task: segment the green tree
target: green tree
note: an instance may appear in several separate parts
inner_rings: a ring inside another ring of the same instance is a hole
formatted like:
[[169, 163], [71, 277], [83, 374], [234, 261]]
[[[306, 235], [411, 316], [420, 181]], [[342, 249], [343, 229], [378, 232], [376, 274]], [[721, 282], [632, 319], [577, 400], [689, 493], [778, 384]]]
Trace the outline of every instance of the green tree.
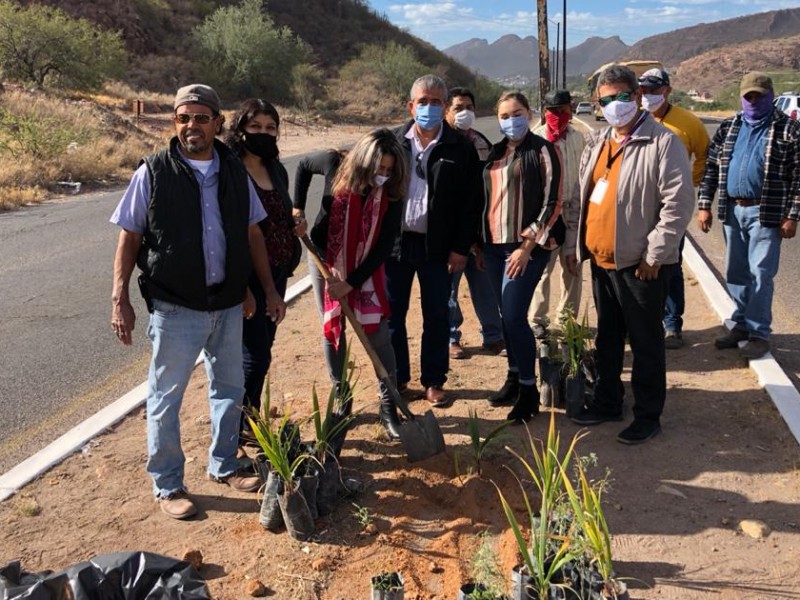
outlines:
[[56, 7], [34, 5], [24, 8], [6, 0], [0, 0], [0, 63], [5, 77], [43, 87], [65, 87], [77, 89], [96, 89], [107, 79], [121, 76], [125, 70], [126, 55], [120, 33], [102, 30], [84, 19], [74, 19]]
[[367, 45], [361, 51], [358, 57], [345, 64], [340, 71], [340, 79], [356, 84], [376, 78], [379, 87], [384, 94], [389, 94], [402, 100], [406, 98], [415, 79], [422, 75], [431, 72], [431, 69], [419, 61], [411, 48], [392, 41], [385, 45]]
[[262, 0], [244, 0], [239, 5], [219, 8], [194, 30], [194, 37], [201, 50], [198, 54], [207, 68], [206, 78], [224, 96], [230, 98], [241, 98], [255, 96], [263, 97], [273, 102], [287, 101], [291, 96], [292, 72], [296, 65], [308, 62], [311, 53], [308, 45], [287, 27], [278, 28], [266, 12]]

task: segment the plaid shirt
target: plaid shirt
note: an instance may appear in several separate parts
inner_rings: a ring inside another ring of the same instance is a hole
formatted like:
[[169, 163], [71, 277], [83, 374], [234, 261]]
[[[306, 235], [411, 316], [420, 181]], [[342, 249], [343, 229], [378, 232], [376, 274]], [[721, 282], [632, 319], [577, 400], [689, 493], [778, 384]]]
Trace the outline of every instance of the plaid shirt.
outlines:
[[[780, 226], [783, 217], [800, 221], [800, 122], [791, 119], [780, 111], [775, 110], [767, 133], [764, 176], [760, 201], [760, 223], [766, 226]], [[700, 185], [698, 209], [710, 211], [715, 193], [719, 192], [718, 218], [721, 222], [725, 221], [728, 203], [727, 190], [728, 171], [734, 147], [742, 122], [742, 115], [738, 114], [721, 123], [709, 147], [704, 175]]]

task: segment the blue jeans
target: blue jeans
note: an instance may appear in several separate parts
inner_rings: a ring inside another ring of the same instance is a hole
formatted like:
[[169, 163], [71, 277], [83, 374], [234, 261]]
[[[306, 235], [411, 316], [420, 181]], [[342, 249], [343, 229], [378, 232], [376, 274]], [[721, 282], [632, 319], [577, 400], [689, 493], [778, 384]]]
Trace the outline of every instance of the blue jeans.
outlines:
[[664, 266], [670, 270], [667, 279], [667, 292], [665, 302], [663, 323], [665, 331], [682, 334], [683, 316], [685, 309], [685, 297], [684, 280], [682, 266], [682, 253], [685, 241], [685, 234], [681, 239], [679, 246], [679, 252], [677, 264]]
[[223, 310], [210, 312], [197, 311], [159, 300], [153, 300], [155, 311], [151, 314], [147, 333], [153, 345], [153, 353], [149, 371], [147, 402], [148, 457], [147, 470], [152, 475], [154, 492], [157, 497], [165, 496], [184, 488], [184, 468], [185, 458], [181, 448], [179, 415], [184, 393], [198, 355], [203, 350], [208, 379], [211, 426], [208, 472], [215, 477], [224, 477], [236, 471], [238, 464], [236, 459], [244, 384], [242, 361], [242, 305]]
[[478, 269], [474, 256], [470, 254], [465, 271], [453, 273], [449, 303], [450, 315], [450, 344], [460, 343], [462, 335], [460, 328], [463, 323], [463, 316], [459, 302], [458, 293], [462, 275], [466, 276], [473, 307], [480, 324], [480, 330], [483, 345], [490, 344], [503, 339], [501, 319], [493, 293], [487, 271]]
[[420, 290], [423, 325], [421, 340], [421, 370], [420, 381], [423, 387], [440, 386], [446, 382], [449, 368], [449, 300], [452, 276], [448, 272], [446, 259], [431, 259], [427, 257], [424, 234], [407, 233], [402, 234], [400, 259], [390, 258], [385, 263], [387, 282], [387, 294], [391, 310], [389, 325], [397, 366], [397, 384], [406, 384], [411, 378], [406, 320], [414, 277], [418, 278]]
[[488, 273], [494, 294], [500, 311], [504, 337], [506, 342], [509, 370], [518, 372], [520, 383], [526, 385], [535, 385], [535, 366], [536, 346], [535, 337], [527, 317], [528, 310], [536, 287], [550, 259], [550, 253], [537, 248], [531, 255], [531, 259], [522, 276], [512, 279], [506, 274], [506, 261], [510, 254], [520, 246], [517, 242], [508, 244], [487, 244], [484, 249]]
[[780, 229], [776, 227], [765, 227], [760, 224], [759, 215], [760, 206], [744, 207], [729, 204], [724, 227], [726, 242], [726, 281], [729, 292], [735, 303], [736, 307], [731, 318], [735, 323], [735, 327], [749, 332], [750, 337], [768, 340], [771, 332], [772, 311], [771, 307], [774, 290], [774, 278], [778, 271], [781, 245]]

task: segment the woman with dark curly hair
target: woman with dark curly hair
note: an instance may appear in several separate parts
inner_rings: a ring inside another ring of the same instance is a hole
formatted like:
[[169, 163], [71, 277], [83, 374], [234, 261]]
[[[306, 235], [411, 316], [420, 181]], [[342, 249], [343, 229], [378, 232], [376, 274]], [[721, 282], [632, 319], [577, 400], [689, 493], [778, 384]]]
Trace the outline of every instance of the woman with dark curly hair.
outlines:
[[[226, 142], [240, 157], [253, 183], [257, 193], [268, 216], [259, 225], [264, 236], [275, 286], [282, 299], [285, 293], [288, 280], [299, 262], [302, 249], [298, 237], [306, 233], [306, 219], [293, 217], [287, 171], [280, 161], [277, 143], [281, 118], [274, 106], [261, 99], [252, 98], [244, 101], [234, 116]], [[243, 344], [245, 383], [244, 406], [260, 409], [263, 384], [271, 363], [272, 355], [271, 350], [278, 324], [269, 319], [265, 311], [266, 300], [255, 276], [251, 275], [249, 289], [255, 301], [255, 308], [244, 321]]]

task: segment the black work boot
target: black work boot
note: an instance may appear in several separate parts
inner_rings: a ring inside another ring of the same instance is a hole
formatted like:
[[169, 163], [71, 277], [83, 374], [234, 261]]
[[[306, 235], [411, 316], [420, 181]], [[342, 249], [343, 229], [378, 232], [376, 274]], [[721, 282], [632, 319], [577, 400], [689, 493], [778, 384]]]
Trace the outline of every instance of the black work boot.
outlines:
[[512, 409], [507, 416], [507, 420], [512, 421], [516, 424], [521, 424], [530, 420], [531, 418], [539, 413], [540, 398], [538, 389], [533, 385], [519, 385], [519, 395]]
[[399, 430], [400, 428], [400, 422], [397, 410], [397, 408], [392, 400], [388, 399], [389, 400], [381, 400], [379, 411], [379, 417], [382, 424], [386, 430], [388, 437], [392, 440], [396, 440], [400, 438]]
[[508, 406], [513, 404], [516, 400], [519, 394], [520, 385], [519, 384], [519, 376], [518, 372], [508, 371], [506, 381], [500, 390], [489, 396], [488, 400], [491, 406]]

